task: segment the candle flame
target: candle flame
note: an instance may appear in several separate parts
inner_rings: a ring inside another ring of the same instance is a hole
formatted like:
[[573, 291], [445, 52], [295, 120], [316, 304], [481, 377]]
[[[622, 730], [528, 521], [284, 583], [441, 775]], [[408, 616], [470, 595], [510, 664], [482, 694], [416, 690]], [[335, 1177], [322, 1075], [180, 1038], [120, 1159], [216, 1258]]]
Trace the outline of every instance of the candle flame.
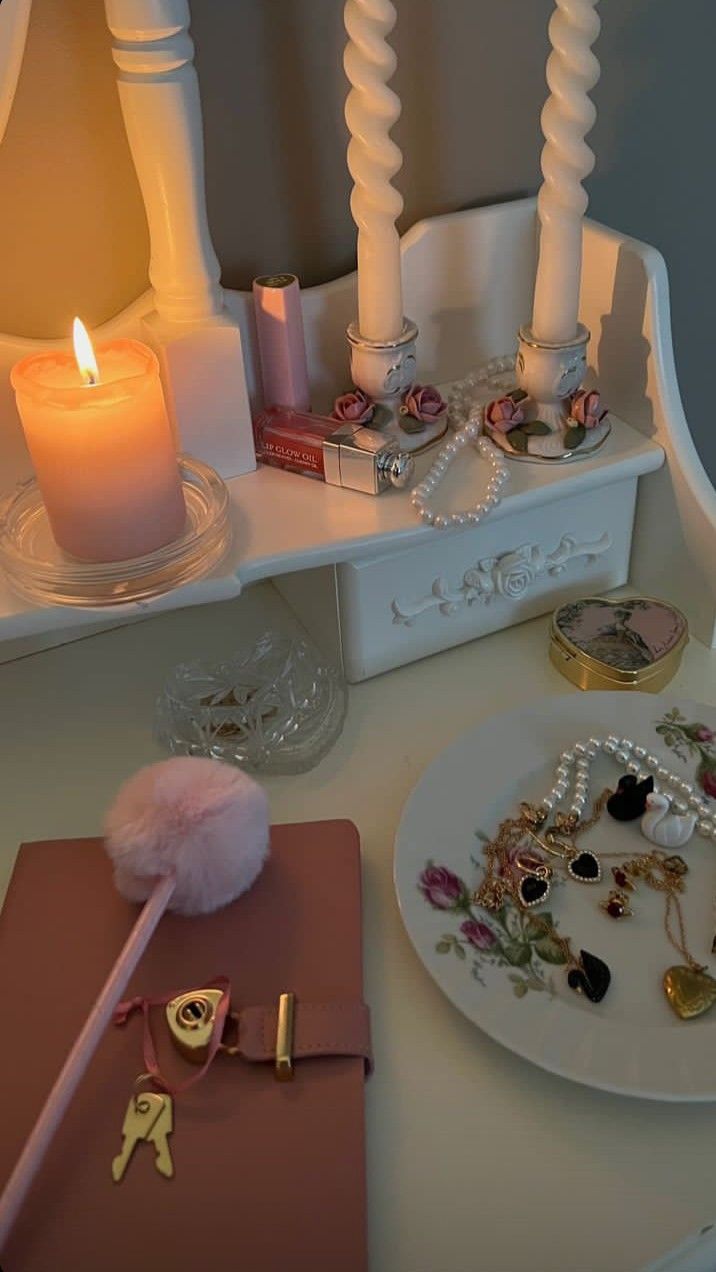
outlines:
[[73, 324], [73, 342], [75, 356], [80, 374], [84, 384], [89, 385], [97, 384], [99, 380], [99, 371], [92, 343], [86, 328], [79, 317], [75, 317]]

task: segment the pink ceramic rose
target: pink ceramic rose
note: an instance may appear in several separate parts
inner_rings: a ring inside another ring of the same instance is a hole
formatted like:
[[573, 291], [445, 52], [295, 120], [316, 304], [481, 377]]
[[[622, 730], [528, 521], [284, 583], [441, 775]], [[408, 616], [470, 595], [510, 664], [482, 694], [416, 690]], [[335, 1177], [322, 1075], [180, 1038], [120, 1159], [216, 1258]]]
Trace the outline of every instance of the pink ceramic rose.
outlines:
[[436, 909], [449, 910], [458, 908], [465, 901], [465, 888], [463, 883], [455, 874], [445, 867], [441, 866], [428, 866], [421, 874], [419, 880], [419, 888], [428, 902]]
[[509, 433], [512, 429], [517, 427], [524, 422], [524, 412], [521, 406], [515, 403], [511, 397], [505, 396], [489, 403], [485, 411], [485, 418], [492, 428], [501, 433]]
[[436, 386], [415, 384], [406, 394], [401, 409], [401, 414], [409, 415], [425, 423], [433, 422], [439, 419], [446, 413], [448, 406]]
[[706, 744], [713, 742], [715, 735], [713, 731], [703, 724], [700, 724], [695, 727], [694, 736], [695, 740]]
[[496, 945], [497, 939], [489, 926], [479, 920], [469, 919], [461, 924], [460, 930], [470, 944], [482, 951], [489, 951]]
[[716, 800], [716, 769], [712, 768], [704, 768], [699, 775], [698, 779], [705, 794], [712, 799]]
[[571, 418], [588, 430], [594, 428], [604, 419], [608, 412], [602, 407], [600, 393], [596, 390], [581, 390], [572, 397], [570, 411]]
[[356, 389], [338, 396], [335, 401], [332, 418], [340, 421], [358, 424], [366, 424], [373, 418], [375, 406], [371, 398], [360, 389]]

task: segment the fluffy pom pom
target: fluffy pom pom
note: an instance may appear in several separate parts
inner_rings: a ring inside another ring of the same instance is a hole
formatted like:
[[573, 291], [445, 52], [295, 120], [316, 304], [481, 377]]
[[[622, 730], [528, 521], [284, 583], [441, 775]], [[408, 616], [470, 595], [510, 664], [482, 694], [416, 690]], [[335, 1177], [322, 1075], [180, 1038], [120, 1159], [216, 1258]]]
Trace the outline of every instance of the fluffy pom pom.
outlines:
[[177, 884], [169, 905], [170, 910], [189, 915], [208, 913], [236, 899], [253, 884], [267, 857], [269, 840], [268, 803], [264, 790], [242, 771], [217, 760], [194, 757], [176, 757], [140, 769], [120, 789], [105, 821], [105, 847], [114, 865], [115, 884], [122, 895], [130, 901], [146, 901], [157, 877], [175, 873]]

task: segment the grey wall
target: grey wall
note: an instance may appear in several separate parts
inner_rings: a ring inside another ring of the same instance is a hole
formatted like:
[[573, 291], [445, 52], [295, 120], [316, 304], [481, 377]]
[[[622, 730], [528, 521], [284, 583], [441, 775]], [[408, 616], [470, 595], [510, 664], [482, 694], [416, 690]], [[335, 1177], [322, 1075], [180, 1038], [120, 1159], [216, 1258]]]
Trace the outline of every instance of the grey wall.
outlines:
[[716, 119], [713, 91], [713, 52], [716, 45], [716, 5], [710, 0], [622, 0], [602, 5], [603, 34], [597, 47], [603, 63], [603, 78], [595, 94], [600, 116], [591, 138], [599, 161], [589, 185], [592, 216], [657, 246], [665, 256], [670, 276], [677, 370], [691, 430], [712, 480], [716, 483], [716, 421], [711, 403], [712, 353], [708, 346], [716, 273], [714, 130]]
[[[192, 0], [193, 28], [204, 104], [210, 219], [227, 286], [246, 287], [256, 273], [291, 268], [309, 285], [351, 269], [355, 252], [345, 151], [342, 0]], [[34, 0], [26, 60], [0, 160], [0, 329], [31, 335], [63, 334], [78, 308], [92, 324], [109, 317], [145, 285], [148, 246], [143, 211], [122, 128], [102, 0]], [[683, 394], [696, 441], [716, 481], [716, 433], [711, 417], [707, 305], [716, 282], [714, 212], [712, 66], [716, 35], [714, 0], [602, 0], [603, 32], [597, 47], [604, 73], [594, 96], [600, 114], [592, 138], [599, 165], [589, 183], [592, 215], [658, 246], [667, 258], [672, 283], [675, 342]], [[393, 39], [400, 60], [395, 85], [403, 101], [403, 116], [394, 133], [406, 156], [398, 182], [405, 197], [404, 228], [425, 215], [536, 191], [539, 180], [539, 113], [545, 96], [544, 71], [551, 0], [396, 0], [400, 18]]]

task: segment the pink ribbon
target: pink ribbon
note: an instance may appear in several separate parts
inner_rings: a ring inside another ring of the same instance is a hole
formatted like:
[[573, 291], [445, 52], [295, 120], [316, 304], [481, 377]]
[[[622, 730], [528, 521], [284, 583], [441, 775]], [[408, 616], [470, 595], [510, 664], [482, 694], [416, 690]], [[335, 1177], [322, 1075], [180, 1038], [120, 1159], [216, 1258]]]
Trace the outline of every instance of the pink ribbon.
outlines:
[[143, 1053], [145, 1069], [157, 1086], [173, 1098], [195, 1084], [205, 1075], [220, 1047], [230, 1003], [230, 982], [228, 977], [222, 975], [213, 978], [200, 988], [214, 988], [222, 990], [222, 995], [216, 1010], [206, 1058], [201, 1067], [182, 1083], [172, 1084], [162, 1075], [158, 1062], [150, 1018], [150, 1008], [165, 1005], [184, 991], [175, 990], [153, 998], [139, 996], [120, 1002], [115, 1009], [112, 1023], [122, 1026], [136, 1011], [141, 1010], [143, 1017]]

